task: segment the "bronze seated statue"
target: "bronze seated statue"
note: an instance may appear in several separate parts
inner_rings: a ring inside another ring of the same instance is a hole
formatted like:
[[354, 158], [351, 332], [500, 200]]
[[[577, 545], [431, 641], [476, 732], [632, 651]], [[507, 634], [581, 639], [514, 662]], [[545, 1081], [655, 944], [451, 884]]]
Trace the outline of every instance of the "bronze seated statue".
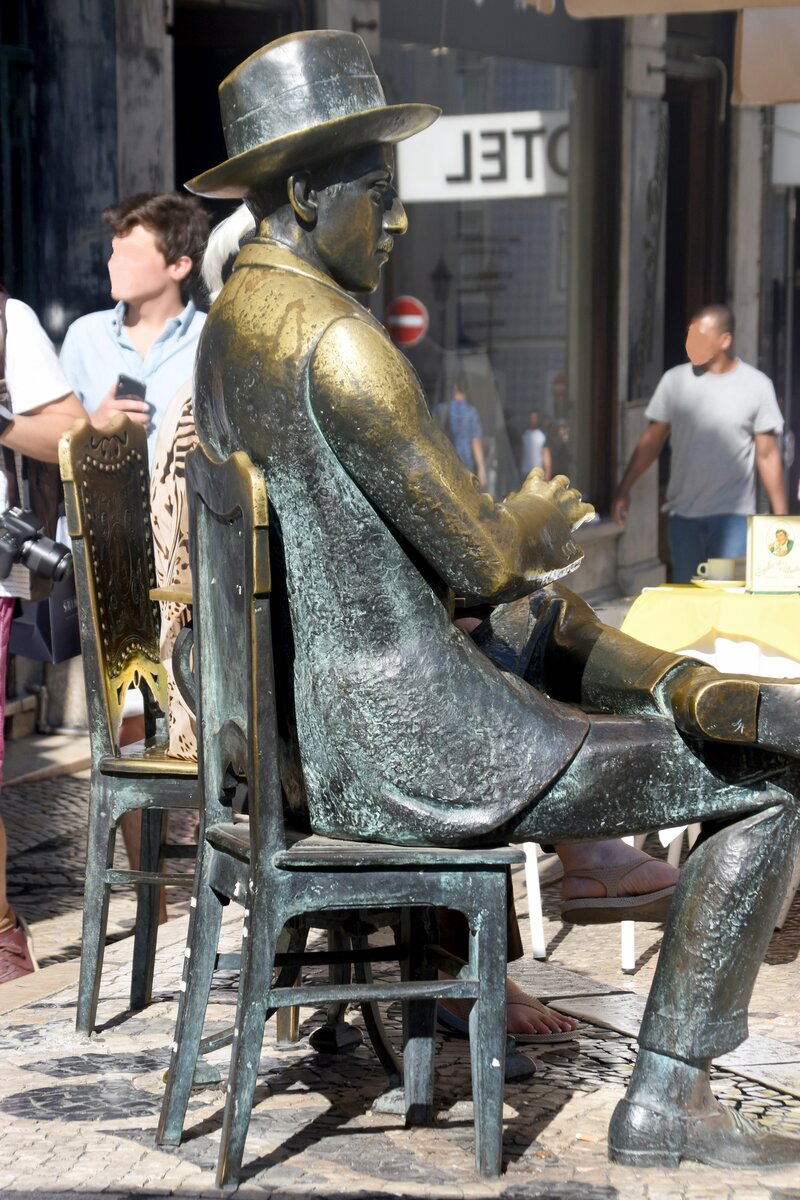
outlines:
[[[245, 198], [259, 223], [258, 236], [243, 248], [201, 338], [196, 381], [195, 420], [205, 444], [222, 457], [242, 447], [266, 473], [272, 508], [273, 552], [284, 579], [282, 703], [291, 707], [300, 773], [286, 772], [285, 785], [321, 834], [413, 844], [486, 845], [517, 841], [574, 841], [634, 833], [702, 819], [710, 832], [682, 870], [640, 1034], [640, 1052], [627, 1095], [614, 1112], [609, 1137], [610, 1156], [618, 1162], [658, 1166], [689, 1159], [730, 1167], [800, 1161], [800, 1140], [762, 1132], [717, 1104], [709, 1087], [709, 1064], [747, 1037], [747, 1004], [799, 847], [800, 685], [725, 677], [704, 665], [654, 650], [602, 625], [587, 605], [557, 582], [581, 561], [572, 533], [592, 512], [562, 476], [546, 483], [536, 472], [500, 504], [482, 492], [427, 409], [419, 380], [373, 316], [351, 295], [372, 290], [407, 217], [393, 185], [391, 144], [431, 124], [438, 110], [419, 104], [387, 106], [363, 43], [351, 33], [313, 32], [283, 38], [250, 57], [219, 89], [229, 158], [188, 185], [202, 195]], [[472, 640], [452, 624], [454, 595], [496, 606]]]

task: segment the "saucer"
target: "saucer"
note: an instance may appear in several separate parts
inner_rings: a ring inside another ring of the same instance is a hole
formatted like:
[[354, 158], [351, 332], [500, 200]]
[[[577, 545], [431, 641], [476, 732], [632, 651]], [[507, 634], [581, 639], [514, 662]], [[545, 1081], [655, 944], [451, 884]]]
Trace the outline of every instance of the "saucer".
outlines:
[[731, 588], [736, 589], [744, 588], [746, 580], [717, 580], [709, 578], [705, 576], [695, 576], [690, 580], [693, 585], [706, 588], [725, 589]]

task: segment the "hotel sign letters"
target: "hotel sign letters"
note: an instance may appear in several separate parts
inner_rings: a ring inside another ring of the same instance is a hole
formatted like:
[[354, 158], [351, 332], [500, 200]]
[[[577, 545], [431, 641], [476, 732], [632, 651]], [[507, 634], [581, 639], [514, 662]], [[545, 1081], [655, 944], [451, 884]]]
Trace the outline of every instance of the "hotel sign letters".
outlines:
[[404, 202], [425, 201], [475, 200], [566, 195], [568, 178], [568, 115], [565, 109], [442, 117], [424, 132], [398, 144], [397, 153], [400, 194]]

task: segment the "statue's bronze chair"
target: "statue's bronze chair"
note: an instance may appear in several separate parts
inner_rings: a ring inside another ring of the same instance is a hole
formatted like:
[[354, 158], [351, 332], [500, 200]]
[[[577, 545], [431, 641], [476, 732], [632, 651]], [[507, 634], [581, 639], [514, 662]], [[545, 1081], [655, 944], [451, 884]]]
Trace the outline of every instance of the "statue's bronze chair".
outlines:
[[[285, 823], [279, 769], [271, 632], [267, 495], [263, 476], [241, 452], [218, 464], [198, 448], [187, 461], [192, 556], [195, 671], [203, 816], [194, 894], [175, 1038], [157, 1138], [168, 1145], [180, 1142], [198, 1052], [225, 1043], [224, 1034], [201, 1041], [224, 905], [233, 900], [244, 906], [242, 961], [217, 1177], [220, 1187], [235, 1187], [239, 1178], [266, 1020], [285, 1007], [401, 1000], [404, 1026], [404, 1109], [409, 1125], [432, 1119], [435, 1007], [440, 998], [472, 1000], [470, 1031], [477, 1169], [488, 1177], [500, 1173], [502, 1149], [502, 1105], [505, 1061], [506, 873], [510, 864], [522, 861], [521, 849], [462, 850], [348, 842], [288, 831]], [[399, 944], [355, 954], [355, 983], [324, 975], [324, 983], [296, 982], [301, 964], [330, 964], [334, 955], [305, 950], [305, 922], [317, 926], [326, 912], [389, 909], [400, 914]], [[453, 968], [453, 961], [435, 945], [435, 910], [442, 905], [465, 911], [471, 931], [470, 961], [454, 979], [437, 980], [438, 966]], [[401, 979], [371, 982], [366, 962], [400, 960]], [[232, 798], [242, 777], [246, 780], [250, 822], [232, 821]], [[288, 921], [295, 930], [289, 953], [278, 953], [278, 942]]]
[[[80, 974], [76, 1029], [88, 1035], [94, 1027], [101, 976], [111, 885], [134, 884], [138, 887], [130, 1000], [132, 1010], [147, 1006], [151, 997], [161, 888], [167, 883], [191, 887], [192, 875], [164, 872], [162, 858], [195, 856], [194, 846], [168, 846], [165, 841], [166, 809], [198, 809], [197, 763], [167, 757], [166, 709], [167, 689], [165, 673], [159, 658], [160, 611], [149, 595], [155, 579], [149, 508], [149, 483], [146, 432], [122, 415], [100, 432], [87, 421], [78, 423], [62, 437], [59, 454], [75, 568], [92, 759]], [[134, 810], [142, 812], [141, 858], [138, 870], [113, 870], [113, 856], [121, 815]], [[118, 733], [126, 693], [131, 686], [142, 689], [146, 732], [144, 741], [120, 748]]]

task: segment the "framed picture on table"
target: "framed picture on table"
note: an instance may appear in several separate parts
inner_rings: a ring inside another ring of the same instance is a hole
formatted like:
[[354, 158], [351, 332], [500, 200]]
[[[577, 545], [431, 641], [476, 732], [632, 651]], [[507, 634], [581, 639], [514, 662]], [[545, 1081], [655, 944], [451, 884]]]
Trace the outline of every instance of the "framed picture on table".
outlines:
[[785, 516], [779, 517], [771, 516], [753, 516], [748, 519], [748, 537], [746, 571], [746, 589], [755, 593], [800, 593], [800, 516]]

